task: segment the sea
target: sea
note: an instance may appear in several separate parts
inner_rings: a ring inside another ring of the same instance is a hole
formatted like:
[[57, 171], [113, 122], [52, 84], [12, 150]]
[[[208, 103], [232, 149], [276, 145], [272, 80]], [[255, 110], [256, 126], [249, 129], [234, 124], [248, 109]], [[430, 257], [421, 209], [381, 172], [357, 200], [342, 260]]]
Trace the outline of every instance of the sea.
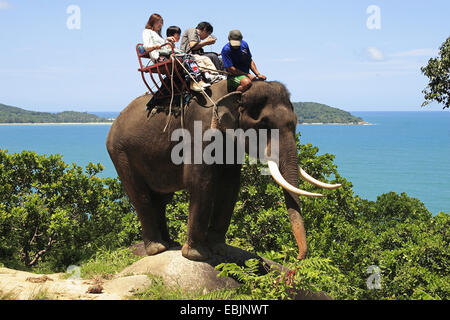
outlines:
[[[440, 212], [450, 212], [450, 110], [437, 111], [395, 112], [350, 112], [354, 115], [362, 118], [371, 125], [298, 125], [296, 130], [301, 132], [300, 140], [302, 144], [310, 143], [319, 148], [319, 154], [329, 153], [335, 155], [334, 161], [340, 174], [353, 184], [354, 194], [366, 199], [375, 201], [379, 195], [389, 192], [406, 193], [410, 196], [421, 200], [434, 215]], [[104, 145], [110, 124], [40, 124], [38, 125], [0, 125], [0, 149], [7, 149], [9, 153], [14, 153], [29, 150], [42, 154], [61, 154], [65, 162], [85, 166], [90, 162], [101, 163], [104, 167], [101, 177], [118, 177]], [[119, 112], [91, 112], [102, 117], [115, 118]]]

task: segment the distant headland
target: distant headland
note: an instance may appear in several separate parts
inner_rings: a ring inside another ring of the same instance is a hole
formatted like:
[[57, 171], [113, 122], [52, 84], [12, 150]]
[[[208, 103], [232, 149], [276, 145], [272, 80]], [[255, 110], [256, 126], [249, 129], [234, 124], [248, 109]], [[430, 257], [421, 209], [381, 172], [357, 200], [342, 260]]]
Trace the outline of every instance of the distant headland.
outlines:
[[[109, 124], [113, 122], [114, 118], [103, 118], [96, 115], [85, 112], [66, 111], [57, 113], [41, 112], [31, 111], [11, 106], [0, 104], [0, 124], [81, 124]], [[346, 111], [323, 104], [312, 102], [294, 102], [293, 105], [299, 124], [306, 124], [317, 125], [322, 124], [351, 125], [369, 125], [362, 118], [354, 116]]]
[[350, 113], [346, 111], [323, 104], [312, 102], [294, 102], [293, 105], [299, 124], [339, 124], [346, 125], [350, 124], [357, 125], [368, 125], [371, 123], [365, 122], [362, 118], [354, 116]]
[[26, 110], [16, 107], [0, 104], [0, 124], [53, 124], [51, 123], [60, 124], [97, 123], [112, 123], [113, 119], [108, 119], [99, 117], [96, 115], [85, 112], [66, 111], [58, 113], [40, 112]]

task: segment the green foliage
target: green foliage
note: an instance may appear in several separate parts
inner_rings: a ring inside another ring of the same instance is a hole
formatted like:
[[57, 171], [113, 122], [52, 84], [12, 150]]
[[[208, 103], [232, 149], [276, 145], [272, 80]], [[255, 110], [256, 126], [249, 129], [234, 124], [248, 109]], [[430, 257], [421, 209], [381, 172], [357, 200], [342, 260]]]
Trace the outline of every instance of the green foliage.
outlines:
[[[299, 164], [309, 173], [318, 180], [342, 184], [341, 188], [334, 190], [319, 190], [326, 196], [322, 198], [301, 198], [301, 211], [306, 227], [309, 258], [329, 259], [331, 265], [337, 268], [346, 279], [334, 290], [332, 296], [339, 299], [406, 299], [431, 298], [448, 299], [450, 294], [449, 263], [449, 215], [442, 213], [434, 218], [419, 199], [410, 198], [405, 194], [388, 193], [380, 196], [375, 202], [362, 199], [352, 193], [352, 184], [340, 176], [330, 154], [318, 155], [318, 148], [309, 144], [303, 145], [298, 144]], [[274, 261], [282, 256], [285, 261], [292, 261], [296, 255], [296, 243], [292, 233], [284, 202], [282, 190], [278, 187], [270, 176], [260, 175], [261, 165], [245, 165], [241, 175], [242, 184], [239, 198], [227, 237], [228, 242], [259, 253]], [[381, 289], [368, 289], [367, 280], [371, 276], [367, 272], [368, 267], [374, 265], [379, 266], [381, 273]], [[305, 182], [301, 182], [300, 188], [310, 191], [319, 191]]]
[[169, 234], [171, 238], [181, 244], [185, 243], [187, 236], [187, 223], [188, 217], [189, 199], [189, 195], [187, 191], [180, 191], [175, 193], [172, 201], [167, 205], [166, 210], [166, 214]]
[[49, 300], [54, 300], [54, 298], [49, 294], [47, 289], [40, 288], [38, 291], [39, 292], [34, 293], [29, 299], [30, 300], [44, 300], [42, 301]]
[[422, 91], [425, 96], [425, 101], [421, 106], [425, 106], [432, 101], [435, 101], [444, 105], [444, 109], [450, 107], [450, 37], [448, 37], [441, 46], [438, 57], [429, 59], [427, 66], [421, 68], [422, 73], [430, 80], [426, 88]]
[[[287, 216], [283, 191], [274, 181], [270, 175], [261, 175], [262, 164], [252, 165], [245, 163], [243, 167], [241, 177], [241, 187], [233, 218], [227, 236], [228, 241], [241, 243], [245, 248], [261, 252], [269, 250], [281, 251], [284, 246], [296, 247], [296, 243], [291, 230], [291, 225]], [[298, 144], [299, 164], [316, 179], [326, 181], [328, 177], [333, 176], [332, 183], [342, 183], [343, 187], [337, 190], [320, 190], [330, 200], [326, 203], [332, 206], [331, 210], [339, 206], [343, 211], [351, 205], [345, 201], [352, 197], [351, 184], [339, 176], [335, 166], [332, 162], [334, 156], [329, 154], [317, 156], [318, 149], [310, 144], [302, 145]], [[301, 212], [308, 212], [320, 210], [323, 203], [319, 200], [310, 198], [302, 198], [301, 207]], [[303, 181], [299, 188], [309, 191], [317, 191], [314, 187]], [[317, 217], [313, 212], [310, 216]]]
[[[315, 178], [325, 182], [342, 184], [341, 188], [334, 190], [320, 190], [324, 198], [301, 198], [300, 207], [307, 234], [308, 258], [303, 261], [296, 261], [297, 249], [284, 202], [283, 191], [270, 176], [261, 174], [262, 166], [245, 164], [242, 169], [240, 193], [227, 235], [227, 242], [280, 263], [295, 271], [295, 276], [288, 279], [275, 270], [262, 277], [256, 273], [255, 262], [250, 261], [243, 267], [225, 264], [220, 267], [222, 275], [234, 275], [244, 284], [237, 290], [215, 292], [195, 298], [208, 299], [291, 299], [297, 290], [322, 291], [336, 299], [450, 299], [450, 215], [444, 212], [434, 217], [420, 201], [405, 194], [389, 193], [381, 195], [373, 202], [354, 196], [351, 183], [340, 176], [330, 154], [319, 155], [319, 149], [310, 144], [302, 145], [298, 142], [298, 163]], [[70, 265], [82, 261], [87, 261], [82, 272], [87, 277], [112, 274], [135, 260], [127, 250], [114, 250], [140, 240], [140, 224], [118, 179], [101, 179], [96, 176], [102, 169], [101, 165], [90, 164], [84, 169], [75, 165], [70, 166], [64, 163], [59, 155], [41, 156], [25, 151], [20, 154], [10, 154], [0, 150], [0, 265], [16, 269], [25, 268], [50, 272], [63, 271]], [[167, 208], [168, 227], [172, 237], [181, 243], [185, 242], [188, 210], [188, 192], [178, 192]], [[193, 298], [175, 291], [167, 291], [158, 279], [147, 293], [136, 297], [146, 299], [172, 299]], [[378, 266], [380, 273], [380, 289], [368, 289], [369, 266]], [[319, 190], [305, 182], [301, 182], [300, 188], [314, 192]]]
[[60, 155], [43, 156], [26, 150], [19, 154], [10, 154], [0, 149], [0, 260], [6, 267], [25, 268], [40, 265], [41, 270], [63, 271], [68, 266], [94, 253], [100, 248], [116, 248], [127, 245], [140, 238], [139, 232], [140, 224], [118, 180], [109, 178], [103, 179], [96, 176], [103, 168], [100, 164], [96, 165], [91, 163], [84, 169], [75, 165], [69, 166], [63, 162]]
[[310, 102], [293, 102], [294, 111], [297, 115], [298, 123], [334, 123], [357, 124], [364, 121], [363, 119], [354, 116], [348, 112], [337, 108], [330, 107], [326, 105], [318, 103]]
[[[331, 297], [338, 298], [343, 296], [350, 297], [349, 290], [351, 287], [346, 281], [345, 277], [336, 267], [332, 265], [330, 259], [318, 258], [311, 258], [301, 261], [297, 261], [286, 264], [287, 268], [295, 272], [283, 273], [276, 268], [268, 269], [267, 274], [261, 275], [257, 272], [259, 263], [256, 259], [251, 259], [245, 262], [245, 266], [241, 267], [233, 263], [222, 263], [215, 268], [220, 270], [219, 276], [229, 276], [235, 278], [242, 284], [237, 288], [231, 291], [224, 292], [222, 297], [227, 299], [250, 300], [283, 300], [294, 299], [299, 295], [327, 292]], [[216, 298], [221, 299], [220, 295], [216, 295]]]
[[262, 276], [258, 275], [259, 262], [255, 259], [250, 259], [245, 262], [245, 266], [241, 267], [234, 263], [222, 263], [215, 268], [220, 271], [218, 277], [231, 277], [242, 283], [238, 288], [233, 290], [230, 298], [233, 298], [241, 300], [245, 300], [256, 299], [260, 300], [267, 299], [265, 300], [287, 299], [288, 293], [283, 285], [277, 285], [277, 280], [280, 276], [279, 271], [274, 270]]
[[148, 287], [133, 294], [132, 300], [190, 300], [197, 299], [202, 294], [199, 292], [186, 292], [182, 290], [180, 286], [167, 286], [164, 282], [162, 278], [154, 275], [149, 274], [150, 283]]
[[63, 111], [65, 112], [56, 113], [38, 112], [25, 110], [20, 108], [0, 104], [0, 123], [69, 123], [73, 122], [77, 123], [96, 122], [111, 122], [110, 120], [96, 116], [96, 115], [85, 112]]

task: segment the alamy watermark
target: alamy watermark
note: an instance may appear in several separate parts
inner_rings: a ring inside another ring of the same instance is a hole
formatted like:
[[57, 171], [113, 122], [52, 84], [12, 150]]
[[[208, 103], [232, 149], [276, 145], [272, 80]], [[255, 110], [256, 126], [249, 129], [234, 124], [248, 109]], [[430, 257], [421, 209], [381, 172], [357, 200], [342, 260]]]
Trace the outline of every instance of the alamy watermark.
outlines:
[[[171, 152], [171, 160], [175, 165], [186, 164], [240, 164], [244, 163], [246, 150], [250, 158], [250, 164], [256, 164], [258, 160], [265, 164], [270, 159], [278, 164], [279, 144], [279, 129], [248, 129], [244, 131], [243, 129], [227, 129], [223, 132], [217, 129], [209, 129], [203, 132], [203, 123], [200, 121], [194, 121], [194, 126], [193, 135], [188, 129], [177, 129], [172, 132], [171, 137], [171, 142], [178, 142], [173, 148]], [[209, 144], [203, 147], [205, 142]]]
[[81, 10], [79, 6], [77, 5], [71, 5], [67, 7], [66, 12], [69, 16], [66, 21], [66, 25], [69, 30], [80, 30], [81, 28]]
[[81, 279], [81, 268], [78, 266], [74, 265], [71, 265], [66, 269], [66, 273], [71, 275], [67, 278], [70, 279], [74, 280], [77, 279]]
[[371, 5], [366, 9], [366, 13], [371, 16], [369, 16], [366, 22], [366, 25], [369, 30], [380, 30], [381, 28], [381, 10], [379, 6], [375, 5]]
[[381, 271], [379, 267], [375, 265], [372, 265], [367, 268], [366, 273], [371, 275], [367, 278], [366, 282], [367, 288], [371, 290], [376, 289], [378, 290], [381, 289]]

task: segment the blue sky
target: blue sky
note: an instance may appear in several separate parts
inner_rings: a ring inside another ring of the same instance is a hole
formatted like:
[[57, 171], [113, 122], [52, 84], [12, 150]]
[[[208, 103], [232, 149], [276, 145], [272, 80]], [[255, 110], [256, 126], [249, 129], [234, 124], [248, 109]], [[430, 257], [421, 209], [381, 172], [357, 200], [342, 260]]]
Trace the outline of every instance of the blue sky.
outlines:
[[[131, 100], [147, 91], [139, 75], [135, 49], [136, 43], [141, 42], [142, 31], [149, 16], [155, 11], [164, 17], [164, 29], [171, 25], [178, 25], [184, 30], [206, 20], [213, 24], [218, 43], [208, 48], [218, 52], [226, 42], [229, 29], [240, 29], [249, 44], [259, 70], [271, 80], [282, 81], [288, 88], [294, 101], [311, 101], [323, 103], [349, 111], [407, 111], [422, 110], [423, 97], [422, 92], [428, 81], [420, 72], [420, 67], [426, 65], [428, 59], [437, 55], [439, 47], [450, 34], [450, 2], [446, 0], [408, 1], [393, 0], [289, 1], [207, 1], [202, 4], [189, 1], [176, 1], [30, 0], [0, 0], [0, 103], [41, 111], [121, 111]], [[73, 4], [80, 9], [80, 29], [69, 29], [66, 22], [74, 15], [66, 10]], [[375, 19], [375, 11], [366, 11], [372, 4], [379, 8], [379, 19]], [[442, 110], [441, 106], [433, 104], [426, 110]], [[371, 26], [380, 27], [374, 30], [367, 26], [368, 19]]]

